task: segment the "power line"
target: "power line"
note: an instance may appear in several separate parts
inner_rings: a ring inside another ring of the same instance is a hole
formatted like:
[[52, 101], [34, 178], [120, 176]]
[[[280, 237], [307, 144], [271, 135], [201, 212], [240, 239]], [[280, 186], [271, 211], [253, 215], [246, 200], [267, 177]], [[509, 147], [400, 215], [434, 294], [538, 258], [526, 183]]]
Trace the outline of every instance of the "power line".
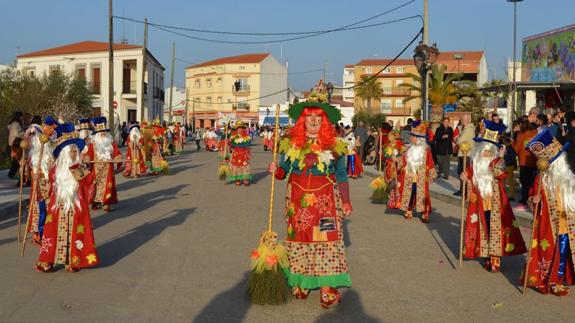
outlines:
[[[398, 6], [378, 14], [345, 26], [332, 29], [312, 31], [290, 32], [238, 32], [232, 31], [212, 30], [192, 28], [161, 24], [156, 24], [148, 23], [151, 25], [164, 28], [180, 30], [199, 33], [201, 33], [231, 35], [250, 36], [276, 36], [297, 35], [301, 35], [321, 33], [326, 33], [345, 29], [349, 27], [355, 26], [393, 12], [398, 10], [416, 1], [417, 0], [411, 0]], [[137, 19], [120, 16], [114, 16], [114, 18], [140, 23], [144, 22]]]
[[233, 44], [241, 44], [245, 45], [252, 44], [265, 44], [280, 43], [310, 38], [320, 36], [329, 33], [370, 28], [400, 22], [422, 17], [419, 15], [412, 15], [414, 16], [405, 17], [383, 22], [360, 26], [350, 27], [344, 27], [332, 30], [314, 33], [315, 34], [309, 34], [302, 36], [279, 39], [272, 40], [252, 41], [233, 41], [213, 39], [194, 36], [168, 29], [152, 23], [148, 23], [148, 25], [166, 32], [183, 37], [196, 40], [214, 43]]
[[423, 32], [423, 28], [420, 29], [420, 30], [406, 46], [387, 64], [375, 74], [367, 78], [361, 82], [352, 86], [346, 87], [334, 87], [334, 89], [343, 90], [350, 89], [354, 89], [370, 81], [375, 78], [390, 66], [412, 45]]
[[235, 102], [205, 102], [201, 101], [189, 100], [187, 100], [193, 102], [191, 103], [208, 104], [218, 104], [216, 105], [231, 104], [245, 102], [253, 101], [265, 98], [279, 94], [290, 90], [288, 87], [287, 89], [283, 89], [279, 91], [267, 94], [259, 97], [253, 98], [248, 99]]

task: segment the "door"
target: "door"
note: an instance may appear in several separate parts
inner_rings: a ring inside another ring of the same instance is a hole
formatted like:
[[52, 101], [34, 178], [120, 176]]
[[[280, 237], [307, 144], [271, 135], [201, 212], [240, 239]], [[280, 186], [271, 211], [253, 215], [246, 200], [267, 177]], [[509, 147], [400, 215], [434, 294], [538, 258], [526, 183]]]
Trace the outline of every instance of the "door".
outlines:
[[135, 109], [129, 109], [127, 110], [128, 114], [128, 118], [127, 118], [130, 123], [131, 123], [137, 120], [137, 110]]

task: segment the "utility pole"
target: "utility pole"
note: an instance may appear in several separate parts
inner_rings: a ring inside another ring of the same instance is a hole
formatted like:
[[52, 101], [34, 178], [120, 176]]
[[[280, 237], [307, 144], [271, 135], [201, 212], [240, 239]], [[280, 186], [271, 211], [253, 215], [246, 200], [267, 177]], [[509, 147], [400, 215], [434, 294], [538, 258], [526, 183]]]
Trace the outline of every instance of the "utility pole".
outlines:
[[428, 0], [424, 0], [424, 5], [423, 24], [424, 24], [423, 29], [423, 42], [424, 44], [428, 44], [429, 42], [428, 23]]
[[[422, 117], [424, 121], [430, 121], [430, 114], [428, 100], [428, 93], [427, 89], [428, 75], [429, 71], [425, 71], [426, 75], [422, 79], [422, 86], [423, 91], [422, 92], [422, 99], [424, 102], [424, 108], [422, 112]], [[422, 38], [423, 44], [427, 45], [429, 43], [428, 22], [428, 0], [424, 0], [423, 17], [423, 33]]]
[[512, 86], [511, 90], [512, 94], [512, 105], [510, 109], [508, 106], [508, 117], [507, 122], [508, 126], [508, 130], [512, 132], [512, 124], [514, 112], [516, 109], [516, 44], [517, 10], [517, 3], [524, 0], [507, 0], [507, 2], [512, 2], [514, 6], [513, 33], [513, 51], [512, 74]]
[[109, 79], [108, 81], [109, 85], [108, 94], [108, 119], [109, 127], [111, 130], [111, 134], [114, 139], [115, 134], [114, 109], [113, 101], [114, 103], [114, 80], [113, 49], [113, 0], [109, 0], [109, 44], [108, 48], [109, 56], [109, 68], [108, 75]]
[[189, 123], [188, 106], [188, 89], [186, 86], [185, 91], [185, 117], [183, 121], [187, 126]]
[[170, 80], [170, 85], [169, 106], [169, 121], [171, 124], [172, 120], [172, 116], [173, 98], [174, 76], [175, 54], [175, 42], [173, 42], [172, 51], [171, 73]]
[[145, 81], [146, 69], [147, 45], [148, 47], [148, 26], [147, 17], [144, 20], [144, 36], [142, 54], [143, 58], [142, 59], [141, 82], [141, 98], [139, 103], [140, 107], [140, 122], [144, 121], [145, 117], [145, 100], [147, 96], [147, 85]]

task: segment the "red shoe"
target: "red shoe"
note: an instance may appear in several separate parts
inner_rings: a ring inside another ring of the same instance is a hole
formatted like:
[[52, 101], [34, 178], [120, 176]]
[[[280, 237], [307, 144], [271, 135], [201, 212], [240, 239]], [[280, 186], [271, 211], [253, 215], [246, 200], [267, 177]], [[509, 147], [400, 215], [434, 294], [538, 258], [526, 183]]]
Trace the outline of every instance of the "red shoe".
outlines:
[[490, 272], [494, 273], [498, 273], [500, 270], [500, 257], [496, 256], [491, 256], [491, 267]]
[[483, 265], [482, 265], [485, 270], [490, 271], [492, 266], [491, 263], [491, 259], [489, 258], [484, 258], [484, 260]]
[[404, 215], [405, 219], [409, 220], [413, 218], [413, 216], [412, 211], [406, 211]]
[[36, 272], [48, 273], [53, 271], [53, 265], [49, 263], [43, 262], [38, 262], [34, 267], [34, 268]]
[[250, 181], [248, 180], [243, 180], [243, 185], [248, 186], [250, 185]]
[[569, 296], [570, 294], [570, 289], [567, 287], [561, 284], [556, 284], [558, 285], [551, 285], [551, 292], [555, 295], [560, 297], [563, 296]]
[[42, 239], [39, 233], [38, 232], [34, 232], [32, 238], [32, 242], [37, 245], [41, 245], [42, 241]]
[[112, 209], [111, 205], [104, 205], [104, 206], [103, 208], [105, 212], [111, 212], [112, 210]]
[[240, 186], [241, 185], [241, 181], [236, 181], [235, 184], [236, 186]]
[[422, 215], [421, 221], [424, 223], [429, 223], [430, 221], [430, 217], [429, 213], [426, 213]]
[[304, 289], [298, 286], [294, 286], [292, 289], [292, 293], [296, 299], [298, 299], [303, 300], [307, 298], [310, 292], [310, 290]]
[[80, 271], [80, 269], [76, 267], [73, 267], [69, 265], [66, 266], [66, 271], [70, 273], [72, 273]]
[[320, 302], [321, 306], [325, 309], [328, 309], [332, 307], [340, 304], [341, 300], [341, 295], [337, 289], [330, 287], [322, 287], [320, 291]]

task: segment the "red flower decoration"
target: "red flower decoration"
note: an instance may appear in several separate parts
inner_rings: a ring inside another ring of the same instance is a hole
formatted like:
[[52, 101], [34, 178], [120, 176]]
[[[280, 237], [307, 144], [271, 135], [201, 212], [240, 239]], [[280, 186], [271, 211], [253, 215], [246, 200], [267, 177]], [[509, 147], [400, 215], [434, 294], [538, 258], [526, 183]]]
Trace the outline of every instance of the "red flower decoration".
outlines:
[[259, 258], [260, 255], [258, 251], [257, 250], [253, 250], [251, 256], [252, 259], [256, 259]]

